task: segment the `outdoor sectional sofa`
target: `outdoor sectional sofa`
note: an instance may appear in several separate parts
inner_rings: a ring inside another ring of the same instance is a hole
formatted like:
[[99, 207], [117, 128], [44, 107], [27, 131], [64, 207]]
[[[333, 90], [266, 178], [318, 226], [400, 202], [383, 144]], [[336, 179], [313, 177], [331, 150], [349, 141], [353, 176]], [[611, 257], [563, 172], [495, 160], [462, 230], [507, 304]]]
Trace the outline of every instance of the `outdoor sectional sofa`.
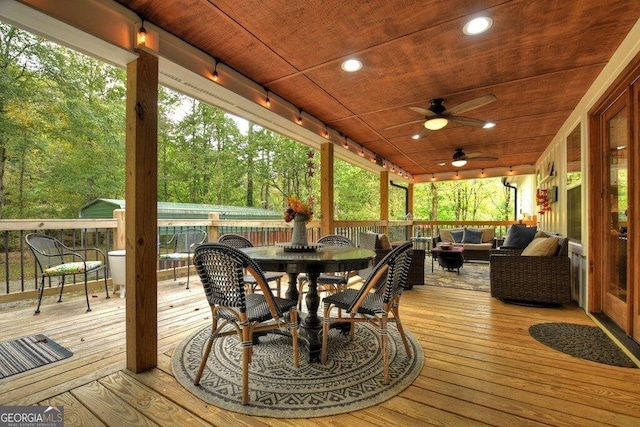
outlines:
[[550, 235], [538, 230], [537, 237], [525, 248], [502, 248], [492, 251], [490, 258], [490, 287], [492, 296], [503, 301], [542, 305], [551, 305], [566, 304], [571, 302], [571, 261], [568, 255], [568, 239], [557, 235]]
[[433, 247], [436, 247], [438, 243], [449, 243], [456, 246], [464, 246], [464, 260], [468, 261], [472, 260], [477, 261], [489, 261], [491, 250], [496, 248], [495, 228], [488, 227], [486, 228], [465, 228], [439, 229], [439, 235], [433, 238]]

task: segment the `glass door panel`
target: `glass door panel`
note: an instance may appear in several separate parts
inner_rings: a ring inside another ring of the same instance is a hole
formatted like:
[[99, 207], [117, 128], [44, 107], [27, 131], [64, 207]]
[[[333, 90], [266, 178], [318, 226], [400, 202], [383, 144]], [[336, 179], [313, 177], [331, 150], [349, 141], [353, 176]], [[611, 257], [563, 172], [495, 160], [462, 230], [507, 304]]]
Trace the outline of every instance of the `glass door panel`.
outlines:
[[603, 280], [604, 290], [603, 308], [605, 313], [620, 326], [623, 330], [628, 331], [627, 299], [628, 295], [627, 278], [627, 224], [628, 202], [628, 130], [627, 105], [621, 107], [613, 108], [605, 114], [605, 137], [608, 149], [607, 166], [608, 189], [607, 193], [608, 207], [608, 240], [605, 246], [606, 269]]

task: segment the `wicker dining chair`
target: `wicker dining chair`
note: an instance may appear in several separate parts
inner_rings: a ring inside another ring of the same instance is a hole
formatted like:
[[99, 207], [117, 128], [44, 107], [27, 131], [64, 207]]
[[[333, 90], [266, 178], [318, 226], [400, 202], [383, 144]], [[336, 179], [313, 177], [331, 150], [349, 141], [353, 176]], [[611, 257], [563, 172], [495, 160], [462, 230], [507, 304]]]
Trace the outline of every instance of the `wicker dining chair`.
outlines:
[[[324, 292], [335, 293], [343, 290], [348, 282], [351, 272], [348, 271], [332, 274], [320, 274], [317, 280], [318, 292]], [[318, 239], [317, 243], [321, 244], [325, 247], [353, 247], [355, 246], [349, 238], [341, 235], [332, 234], [324, 236]], [[308, 284], [308, 278], [305, 274], [298, 275], [298, 290], [299, 294], [298, 301], [298, 310], [302, 310], [302, 303], [304, 287]]]
[[[219, 236], [218, 242], [227, 245], [237, 249], [254, 247], [253, 243], [248, 239], [241, 235], [230, 233]], [[275, 282], [276, 297], [281, 297], [281, 284], [283, 273], [279, 272], [264, 272], [267, 282], [268, 283]], [[248, 292], [251, 293], [255, 291], [257, 283], [254, 277], [247, 273], [244, 277]]]
[[[198, 246], [195, 251], [194, 263], [201, 280], [212, 314], [211, 334], [206, 344], [198, 371], [194, 381], [195, 386], [199, 384], [215, 339], [236, 334], [242, 347], [242, 402], [245, 406], [249, 401], [248, 392], [249, 366], [253, 351], [253, 333], [279, 330], [286, 327], [291, 334], [293, 347], [293, 362], [296, 368], [299, 364], [298, 343], [298, 314], [295, 307], [296, 301], [275, 297], [267, 284], [265, 276], [259, 266], [248, 256], [239, 250], [228, 245], [217, 243], [209, 243]], [[245, 294], [244, 270], [253, 275], [262, 293]], [[233, 325], [232, 329], [223, 330], [228, 325]], [[283, 315], [288, 311], [288, 318]]]
[[[41, 276], [37, 307], [35, 313], [39, 313], [45, 285], [45, 277], [51, 282], [51, 277], [60, 277], [60, 290], [58, 302], [61, 302], [66, 276], [81, 274], [84, 278], [84, 284], [87, 306], [87, 312], [91, 312], [88, 293], [88, 274], [104, 270], [106, 266], [106, 257], [103, 251], [97, 248], [79, 248], [73, 249], [65, 245], [57, 239], [47, 235], [36, 233], [30, 233], [25, 236], [25, 241], [35, 257]], [[104, 274], [106, 297], [110, 298], [108, 290], [106, 274]], [[95, 260], [86, 259], [90, 252]]]
[[170, 247], [172, 251], [168, 253], [160, 254], [159, 259], [172, 262], [174, 281], [176, 280], [176, 267], [178, 263], [186, 262], [187, 266], [187, 274], [186, 289], [189, 289], [190, 266], [194, 251], [196, 246], [205, 242], [207, 238], [207, 233], [200, 229], [187, 229], [175, 233], [171, 238], [171, 239], [164, 244]]
[[[370, 323], [375, 325], [380, 336], [383, 355], [383, 381], [385, 385], [389, 383], [388, 336], [387, 331], [388, 315], [392, 314], [403, 341], [407, 356], [411, 358], [411, 351], [399, 315], [399, 306], [401, 294], [407, 283], [408, 273], [412, 257], [412, 243], [409, 242], [395, 248], [376, 265], [359, 290], [347, 288], [341, 292], [323, 298], [324, 310], [321, 357], [322, 363], [326, 363], [329, 331], [331, 323], [351, 322], [350, 335], [353, 340], [355, 332], [355, 323], [360, 322]], [[345, 311], [344, 317], [339, 312], [337, 317], [331, 317], [331, 311], [334, 306]]]

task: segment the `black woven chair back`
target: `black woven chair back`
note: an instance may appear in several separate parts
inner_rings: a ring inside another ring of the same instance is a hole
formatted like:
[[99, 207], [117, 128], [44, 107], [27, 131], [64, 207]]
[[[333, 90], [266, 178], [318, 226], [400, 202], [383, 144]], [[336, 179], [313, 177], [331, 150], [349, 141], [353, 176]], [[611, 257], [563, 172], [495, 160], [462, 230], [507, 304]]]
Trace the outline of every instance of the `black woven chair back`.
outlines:
[[229, 233], [230, 234], [225, 234], [219, 237], [218, 242], [238, 249], [243, 248], [254, 247], [253, 243], [245, 237], [241, 235]]
[[[234, 247], [220, 243], [207, 243], [196, 247], [194, 258], [194, 264], [200, 277], [209, 304], [237, 308], [244, 313], [246, 309], [246, 297], [243, 277], [245, 268], [250, 268], [255, 271], [259, 278], [266, 283], [266, 279], [260, 267], [248, 256]], [[273, 294], [266, 285], [263, 291], [265, 299], [273, 300]], [[283, 316], [280, 308], [274, 303], [278, 316]]]
[[[411, 241], [395, 248], [390, 252], [375, 266], [363, 285], [349, 310], [350, 312], [363, 293], [367, 292], [372, 280], [379, 281], [375, 285], [376, 292], [382, 295], [383, 303], [388, 303], [394, 298], [402, 293], [406, 284], [413, 251]], [[387, 272], [379, 277], [379, 273], [386, 267], [388, 267]]]
[[205, 241], [207, 237], [207, 233], [205, 231], [198, 229], [188, 229], [175, 233], [171, 240], [173, 241], [174, 247], [173, 251], [176, 253], [187, 253], [193, 251], [194, 246], [201, 244]]
[[332, 247], [353, 247], [354, 245], [352, 241], [348, 238], [344, 236], [332, 234], [333, 235], [327, 235], [319, 238], [317, 242], [325, 246]]
[[65, 251], [63, 244], [58, 240], [52, 237], [45, 235], [32, 233], [25, 236], [25, 240], [32, 251], [42, 272], [48, 268], [63, 263], [64, 260], [62, 255]]

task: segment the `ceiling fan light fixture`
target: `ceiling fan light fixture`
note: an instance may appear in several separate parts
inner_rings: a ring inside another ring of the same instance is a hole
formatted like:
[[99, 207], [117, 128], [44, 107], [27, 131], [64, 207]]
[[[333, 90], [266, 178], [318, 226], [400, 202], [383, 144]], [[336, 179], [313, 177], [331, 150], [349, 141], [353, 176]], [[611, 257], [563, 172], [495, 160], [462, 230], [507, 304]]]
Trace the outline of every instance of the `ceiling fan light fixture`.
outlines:
[[462, 159], [460, 160], [456, 160], [452, 161], [451, 165], [455, 167], [461, 167], [466, 165], [467, 164], [467, 160]]
[[354, 72], [358, 71], [363, 68], [363, 63], [359, 60], [355, 59], [351, 58], [353, 59], [344, 60], [346, 61], [342, 62], [341, 67], [344, 71], [349, 72]]
[[492, 18], [486, 17], [479, 17], [474, 19], [473, 19], [466, 23], [463, 28], [463, 33], [466, 35], [475, 35], [480, 34], [488, 30], [492, 26], [493, 22]]
[[483, 127], [485, 129], [487, 129], [495, 127], [497, 125], [493, 122], [486, 122]]
[[411, 138], [415, 140], [419, 139], [420, 138], [420, 134], [413, 134]]
[[439, 130], [443, 128], [448, 124], [448, 120], [446, 118], [442, 117], [437, 117], [428, 120], [424, 123], [424, 127], [429, 130], [434, 131]]

